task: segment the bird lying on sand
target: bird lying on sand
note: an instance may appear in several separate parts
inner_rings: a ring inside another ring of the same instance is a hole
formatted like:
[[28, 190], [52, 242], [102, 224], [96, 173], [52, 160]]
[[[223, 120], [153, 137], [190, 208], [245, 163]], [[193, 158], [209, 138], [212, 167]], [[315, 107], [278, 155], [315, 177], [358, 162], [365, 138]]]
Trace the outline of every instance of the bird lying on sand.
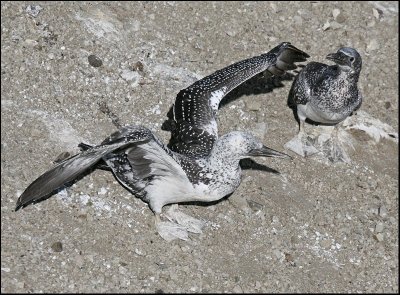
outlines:
[[233, 192], [239, 185], [241, 181], [240, 159], [251, 156], [289, 158], [291, 157], [267, 147], [263, 143], [248, 132], [233, 131], [219, 138], [216, 120], [219, 104], [222, 98], [233, 89], [256, 74], [267, 70], [273, 74], [281, 75], [287, 70], [296, 68], [295, 62], [305, 61], [308, 55], [288, 43], [282, 43], [269, 52], [231, 65], [196, 82], [179, 93], [173, 108], [175, 124], [178, 128], [172, 135], [172, 149], [168, 148], [148, 129], [142, 126], [126, 126], [121, 128], [106, 139], [99, 146], [79, 145], [84, 151], [63, 161], [34, 181], [22, 194], [17, 201], [16, 210], [31, 203], [39, 201], [49, 196], [65, 184], [74, 180], [90, 169], [106, 165], [122, 185], [136, 196], [148, 203], [155, 216], [155, 225], [163, 239], [170, 240], [175, 238], [188, 239], [187, 231], [196, 232], [201, 231], [200, 224], [190, 219], [182, 224], [176, 214], [172, 219], [180, 224], [161, 220], [160, 216], [164, 205], [192, 201], [209, 202], [218, 200]]

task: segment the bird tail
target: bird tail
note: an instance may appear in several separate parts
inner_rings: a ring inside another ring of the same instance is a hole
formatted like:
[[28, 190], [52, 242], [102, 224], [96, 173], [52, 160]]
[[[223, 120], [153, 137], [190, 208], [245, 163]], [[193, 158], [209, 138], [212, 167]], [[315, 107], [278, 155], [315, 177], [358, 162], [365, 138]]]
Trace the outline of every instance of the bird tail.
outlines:
[[292, 45], [288, 42], [284, 42], [279, 45], [270, 51], [275, 53], [277, 58], [275, 63], [274, 63], [266, 69], [271, 73], [278, 76], [282, 76], [287, 70], [292, 70], [297, 68], [295, 62], [302, 62], [307, 60], [311, 56]]
[[63, 161], [56, 166], [39, 177], [31, 184], [27, 188], [18, 199], [15, 210], [16, 211], [23, 207], [46, 198], [52, 193], [64, 185], [74, 180], [80, 176], [90, 168], [92, 167], [101, 160], [103, 156], [115, 149], [115, 145], [108, 145], [110, 146], [90, 147], [86, 150]]

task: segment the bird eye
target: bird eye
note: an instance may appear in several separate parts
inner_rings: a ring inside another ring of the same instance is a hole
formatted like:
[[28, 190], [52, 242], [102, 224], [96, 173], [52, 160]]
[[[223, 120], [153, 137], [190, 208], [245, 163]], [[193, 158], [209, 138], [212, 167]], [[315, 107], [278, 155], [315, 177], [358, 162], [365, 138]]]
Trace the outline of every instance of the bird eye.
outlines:
[[354, 62], [355, 58], [353, 57], [351, 57], [350, 60], [352, 62]]

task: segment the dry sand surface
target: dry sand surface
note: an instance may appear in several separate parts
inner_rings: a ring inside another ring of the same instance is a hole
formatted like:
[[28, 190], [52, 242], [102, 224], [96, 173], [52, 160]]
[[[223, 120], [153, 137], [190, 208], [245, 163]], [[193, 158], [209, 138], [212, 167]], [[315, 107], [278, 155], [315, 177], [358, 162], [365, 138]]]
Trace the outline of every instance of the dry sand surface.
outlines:
[[[294, 160], [260, 159], [246, 162], [241, 186], [232, 196], [209, 206], [180, 205], [182, 211], [206, 222], [203, 234], [191, 234], [189, 241], [163, 241], [153, 229], [153, 214], [146, 204], [123, 188], [109, 172], [97, 170], [47, 200], [14, 212], [16, 199], [30, 183], [53, 165], [53, 161], [63, 152], [76, 153], [80, 142], [96, 144], [116, 130], [110, 119], [114, 114], [122, 124], [144, 124], [167, 142], [170, 134], [160, 129], [177, 93], [198, 79], [230, 64], [268, 51], [283, 41], [287, 41], [310, 54], [312, 61], [327, 62], [325, 56], [343, 46], [355, 47], [364, 59], [359, 85], [365, 99], [361, 110], [398, 131], [398, 2], [218, 2], [145, 2], [1, 2], [1, 292], [391, 292], [398, 293], [398, 142], [391, 138], [376, 141], [363, 131], [349, 131], [355, 148], [350, 150], [351, 163], [331, 163], [313, 158], [303, 158], [287, 150]], [[297, 133], [298, 125], [286, 103], [292, 80], [278, 81], [257, 77], [233, 93], [219, 112], [220, 135], [232, 130], [250, 130], [258, 134], [269, 147], [285, 152], [284, 144]], [[113, 114], [104, 114], [105, 107]]]

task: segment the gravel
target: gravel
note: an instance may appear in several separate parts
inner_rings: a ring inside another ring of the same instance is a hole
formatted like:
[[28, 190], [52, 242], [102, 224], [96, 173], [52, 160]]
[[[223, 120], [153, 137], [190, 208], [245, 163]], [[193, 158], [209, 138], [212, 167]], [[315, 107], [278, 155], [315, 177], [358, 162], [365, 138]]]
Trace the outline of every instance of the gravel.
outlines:
[[284, 2], [145, 2], [1, 2], [1, 90], [1, 193], [1, 292], [47, 292], [116, 292], [120, 293], [157, 292], [283, 292], [398, 293], [398, 143], [389, 138], [374, 141], [365, 131], [351, 133], [353, 147], [349, 150], [350, 163], [326, 163], [313, 157], [304, 158], [284, 149], [283, 145], [297, 133], [298, 125], [286, 102], [292, 80], [266, 82], [266, 78], [258, 77], [230, 94], [229, 101], [220, 109], [219, 124], [220, 134], [235, 130], [253, 130], [269, 147], [291, 154], [292, 160], [258, 158], [242, 162], [245, 169], [241, 186], [232, 196], [214, 204], [180, 206], [184, 213], [207, 222], [202, 234], [191, 234], [189, 241], [164, 241], [153, 230], [153, 214], [147, 205], [124, 189], [108, 171], [96, 170], [47, 200], [15, 212], [16, 199], [30, 183], [53, 165], [57, 156], [78, 153], [77, 143], [97, 144], [115, 131], [115, 124], [141, 124], [156, 132], [166, 143], [170, 134], [160, 129], [177, 93], [198, 79], [230, 64], [268, 51], [283, 41], [288, 41], [311, 55], [310, 61], [327, 62], [325, 56], [343, 46], [355, 47], [364, 59], [359, 85], [365, 100], [360, 110], [398, 130], [398, 2], [387, 2]]

